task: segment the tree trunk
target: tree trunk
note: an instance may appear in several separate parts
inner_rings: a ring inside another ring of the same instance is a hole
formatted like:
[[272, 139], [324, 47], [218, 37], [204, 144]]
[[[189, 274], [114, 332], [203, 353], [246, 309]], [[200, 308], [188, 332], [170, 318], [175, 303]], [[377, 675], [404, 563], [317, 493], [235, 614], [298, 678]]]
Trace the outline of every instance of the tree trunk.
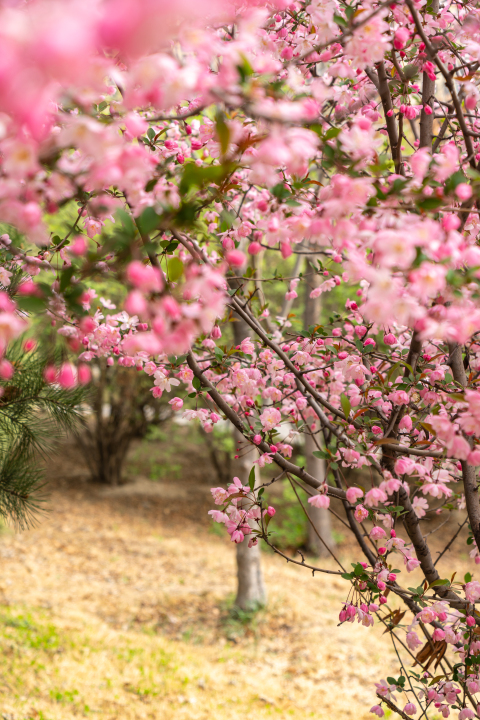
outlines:
[[[248, 535], [243, 542], [236, 545], [237, 569], [237, 577], [238, 581], [235, 605], [244, 611], [253, 610], [266, 604], [267, 596], [261, 566], [260, 544], [248, 549]], [[247, 452], [244, 448], [245, 443], [239, 431], [234, 428], [233, 433], [236, 448], [240, 448], [239, 458], [233, 462], [233, 469], [234, 475], [239, 477], [243, 485], [248, 485], [248, 478], [253, 462], [256, 458], [256, 450], [252, 447]], [[233, 324], [234, 340], [237, 346], [250, 334], [249, 326], [240, 318], [236, 315], [236, 320]], [[259, 469], [257, 464], [256, 469], [256, 485], [260, 482]]]
[[[333, 549], [334, 545], [331, 528], [331, 518], [329, 510], [308, 505], [308, 512], [315, 529], [315, 531], [310, 522], [308, 522], [308, 531], [307, 546], [309, 551], [319, 557], [331, 556], [324, 544]], [[320, 480], [325, 477], [325, 461], [316, 457], [312, 454], [317, 448], [311, 435], [305, 434], [305, 446], [306, 466], [307, 472]], [[324, 540], [323, 544], [319, 537], [319, 535]]]
[[[261, 563], [260, 544], [248, 549], [248, 535], [243, 542], [236, 545], [237, 569], [237, 577], [238, 581], [235, 605], [244, 611], [253, 610], [266, 604], [267, 596], [262, 573]], [[255, 448], [251, 448], [248, 452], [240, 451], [241, 457], [234, 461], [233, 471], [240, 479], [244, 485], [248, 485], [248, 478], [253, 462], [256, 458]], [[234, 429], [234, 438], [236, 447], [240, 447], [243, 437], [238, 430]], [[258, 466], [256, 466], [256, 483], [259, 484], [259, 475]], [[252, 528], [257, 524], [252, 522]]]
[[[309, 505], [308, 510], [309, 515], [315, 528], [308, 521], [308, 533], [307, 546], [309, 551], [320, 557], [330, 556], [325, 544], [332, 549], [334, 546], [331, 528], [331, 517], [328, 509], [318, 508]], [[320, 298], [310, 298], [310, 293], [319, 283], [319, 276], [315, 274], [307, 261], [305, 290], [304, 327], [307, 332], [309, 327], [318, 323], [320, 314]], [[305, 451], [307, 472], [319, 479], [323, 479], [325, 475], [325, 462], [312, 454], [318, 449], [311, 435], [305, 433]], [[323, 539], [324, 543], [319, 539], [318, 534]]]

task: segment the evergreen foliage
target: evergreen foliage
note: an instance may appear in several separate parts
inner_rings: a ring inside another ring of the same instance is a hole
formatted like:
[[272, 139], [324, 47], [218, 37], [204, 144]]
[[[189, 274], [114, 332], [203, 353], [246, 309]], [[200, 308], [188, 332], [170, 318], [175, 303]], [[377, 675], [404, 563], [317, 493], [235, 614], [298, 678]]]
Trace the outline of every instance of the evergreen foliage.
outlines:
[[80, 405], [85, 396], [85, 388], [69, 390], [45, 382], [43, 372], [48, 358], [40, 347], [27, 353], [22, 342], [18, 341], [9, 346], [5, 356], [14, 366], [15, 372], [10, 380], [0, 382], [1, 393], [0, 402], [0, 515], [20, 528], [28, 526], [41, 508], [44, 497], [44, 476], [41, 462], [55, 450], [55, 446], [66, 432], [73, 430], [80, 416]]

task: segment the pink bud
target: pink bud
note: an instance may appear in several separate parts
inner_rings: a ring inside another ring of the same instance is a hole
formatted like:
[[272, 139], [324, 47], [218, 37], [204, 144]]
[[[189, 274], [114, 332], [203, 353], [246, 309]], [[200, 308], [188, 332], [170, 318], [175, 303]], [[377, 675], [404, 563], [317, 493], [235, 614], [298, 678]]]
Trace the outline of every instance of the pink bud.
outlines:
[[276, 510], [271, 506], [268, 506], [267, 510], [267, 514], [271, 517], [272, 517], [276, 514]]
[[258, 435], [254, 435], [253, 440], [253, 442], [257, 445], [258, 445], [262, 442], [262, 438], [261, 436], [257, 434]]
[[74, 241], [70, 247], [70, 251], [76, 256], [80, 256], [84, 255], [88, 248], [88, 244], [86, 240], [83, 236], [78, 236]]
[[281, 242], [280, 244], [282, 259], [286, 259], [292, 255], [293, 251], [291, 246], [290, 243], [286, 242]]
[[225, 256], [228, 264], [234, 267], [240, 267], [244, 266], [246, 262], [246, 258], [243, 252], [238, 250], [234, 249], [228, 251]]
[[380, 595], [379, 600], [380, 605], [386, 604], [387, 602], [387, 598], [385, 596], [381, 596]]
[[127, 313], [132, 316], [135, 315], [142, 315], [146, 314], [148, 306], [146, 301], [142, 293], [138, 290], [132, 290], [128, 295], [125, 301], [124, 306]]
[[469, 615], [466, 619], [466, 623], [468, 627], [473, 627], [475, 624], [475, 620], [473, 616]]
[[396, 580], [396, 574], [394, 573], [389, 573], [388, 577], [388, 581], [391, 582], [395, 582]]
[[84, 364], [80, 364], [78, 367], [78, 380], [81, 385], [85, 385], [89, 383], [91, 379], [91, 371], [88, 365]]
[[256, 255], [260, 253], [262, 249], [262, 247], [260, 243], [254, 241], [249, 244], [248, 249], [248, 253], [251, 255]]
[[13, 377], [14, 373], [14, 367], [8, 360], [4, 359], [0, 363], [0, 378], [5, 381], [9, 380]]
[[45, 367], [43, 374], [44, 380], [49, 384], [51, 384], [55, 382], [57, 374], [57, 370], [54, 365], [50, 365]]
[[275, 453], [279, 450], [278, 449], [277, 446], [272, 444], [271, 446], [270, 444], [270, 452]]
[[392, 333], [385, 334], [383, 339], [385, 344], [390, 346], [393, 345], [397, 344], [398, 340], [397, 339]]
[[63, 363], [60, 369], [58, 376], [58, 381], [61, 387], [65, 389], [71, 389], [77, 385], [73, 365], [70, 363]]
[[34, 339], [30, 338], [24, 343], [24, 351], [29, 352], [36, 349], [37, 345], [36, 341]]
[[441, 641], [445, 639], [445, 632], [441, 629], [436, 627], [433, 633], [432, 638], [434, 641]]
[[386, 553], [387, 549], [384, 547], [380, 547], [379, 549], [378, 547], [378, 552], [380, 555], [384, 555]]
[[459, 199], [459, 200], [464, 201], [468, 200], [472, 195], [473, 191], [470, 185], [466, 183], [461, 183], [455, 188], [455, 193]]
[[347, 614], [345, 609], [343, 609], [339, 614], [339, 618], [340, 622], [345, 622], [347, 618]]
[[399, 424], [399, 429], [401, 430], [406, 429], [404, 430], [410, 431], [412, 428], [412, 420], [410, 416], [406, 415], [404, 416], [403, 416]]
[[431, 115], [433, 111], [430, 105], [426, 104], [425, 106], [424, 104], [424, 111], [427, 115]]
[[386, 584], [382, 581], [377, 581], [377, 587], [382, 593], [386, 588]]

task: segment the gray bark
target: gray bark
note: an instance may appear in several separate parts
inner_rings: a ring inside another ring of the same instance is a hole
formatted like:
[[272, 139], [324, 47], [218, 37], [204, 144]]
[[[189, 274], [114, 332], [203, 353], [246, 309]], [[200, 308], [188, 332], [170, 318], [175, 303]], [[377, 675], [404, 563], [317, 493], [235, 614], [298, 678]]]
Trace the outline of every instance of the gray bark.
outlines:
[[[248, 549], [248, 535], [243, 542], [236, 545], [237, 569], [237, 593], [235, 601], [235, 605], [243, 610], [254, 610], [267, 603], [267, 595], [261, 565], [260, 544]], [[241, 457], [234, 461], [234, 474], [239, 477], [243, 484], [248, 485], [248, 478], [252, 464], [256, 457], [255, 449], [253, 448], [245, 453], [241, 452]], [[236, 447], [241, 447], [239, 443], [244, 442], [243, 437], [238, 430], [234, 428], [234, 436]], [[256, 484], [260, 483], [258, 466], [256, 466]], [[255, 527], [255, 523], [251, 522], [252, 527]]]
[[[267, 595], [261, 565], [260, 544], [248, 549], [249, 538], [247, 536], [244, 541], [236, 545], [237, 571], [237, 592], [235, 605], [244, 611], [253, 610], [265, 605], [267, 601]], [[240, 448], [240, 457], [233, 464], [234, 475], [238, 477], [244, 485], [248, 485], [248, 478], [253, 462], [256, 458], [256, 451], [253, 447], [247, 451], [244, 450], [245, 444], [244, 438], [238, 430], [234, 427], [233, 434], [236, 448]], [[233, 324], [234, 340], [236, 345], [240, 344], [250, 333], [250, 328], [242, 318], [236, 316]], [[260, 475], [258, 466], [256, 466], [256, 485], [260, 482]]]
[[[318, 536], [322, 538], [328, 547], [333, 549], [334, 545], [331, 526], [331, 516], [329, 510], [308, 505], [308, 514], [315, 528], [308, 521], [308, 531], [307, 546], [309, 551], [319, 557], [329, 557], [330, 554], [327, 549]], [[312, 454], [317, 448], [311, 435], [305, 434], [305, 450], [307, 471], [312, 475], [319, 480], [323, 480], [325, 476], [325, 461], [316, 457]]]
[[[419, 147], [432, 147], [434, 113], [428, 115], [422, 108], [420, 119], [420, 140]], [[431, 80], [428, 76], [426, 72], [423, 73], [422, 94], [422, 103], [424, 107], [427, 105], [433, 110], [435, 89], [435, 80]], [[430, 7], [432, 14], [436, 15], [439, 10], [439, 0], [433, 0]], [[433, 58], [429, 56], [428, 58], [431, 62]]]
[[[329, 556], [329, 552], [317, 535], [320, 535], [328, 547], [333, 549], [334, 544], [331, 527], [331, 518], [329, 510], [322, 508], [315, 508], [309, 504], [308, 511], [311, 520], [315, 528], [308, 521], [308, 533], [307, 544], [308, 550], [319, 557]], [[320, 298], [310, 299], [310, 291], [319, 284], [319, 276], [313, 272], [312, 268], [307, 264], [305, 271], [304, 325], [306, 332], [309, 326], [318, 324], [320, 315]], [[311, 475], [320, 480], [325, 478], [325, 462], [312, 454], [318, 449], [311, 435], [305, 433], [305, 442], [306, 469]]]

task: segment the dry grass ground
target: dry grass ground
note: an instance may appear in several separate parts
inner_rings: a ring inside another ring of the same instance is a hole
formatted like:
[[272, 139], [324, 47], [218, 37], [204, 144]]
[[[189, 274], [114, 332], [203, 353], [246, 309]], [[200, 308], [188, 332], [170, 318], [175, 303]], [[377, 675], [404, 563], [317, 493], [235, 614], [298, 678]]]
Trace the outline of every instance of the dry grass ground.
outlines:
[[[272, 555], [264, 555], [264, 568], [270, 595], [269, 606], [254, 617], [233, 617], [230, 608], [235, 585], [234, 549], [229, 542], [209, 532], [207, 524], [193, 522], [197, 511], [209, 505], [205, 486], [199, 486], [186, 498], [179, 483], [177, 497], [170, 484], [144, 483], [107, 492], [86, 484], [57, 486], [49, 500], [50, 512], [36, 528], [18, 535], [5, 528], [0, 537], [0, 716], [7, 720], [68, 720], [84, 716], [106, 720], [160, 719], [169, 720], [240, 720], [246, 717], [299, 719], [370, 718], [368, 710], [375, 701], [373, 681], [390, 674], [399, 675], [398, 661], [381, 627], [337, 626], [338, 613], [345, 596], [345, 582], [329, 575], [315, 576]], [[342, 560], [349, 564], [349, 547], [339, 549]]]

